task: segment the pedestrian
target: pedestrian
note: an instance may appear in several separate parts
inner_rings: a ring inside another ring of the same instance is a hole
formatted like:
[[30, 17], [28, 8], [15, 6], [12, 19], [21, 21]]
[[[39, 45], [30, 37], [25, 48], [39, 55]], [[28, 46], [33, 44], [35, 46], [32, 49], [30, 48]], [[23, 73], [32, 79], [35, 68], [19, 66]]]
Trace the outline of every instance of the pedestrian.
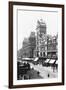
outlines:
[[27, 63], [28, 70], [30, 70], [30, 65], [31, 64]]
[[39, 77], [40, 72], [38, 70], [37, 74]]
[[48, 72], [48, 74], [48, 79], [50, 76]]

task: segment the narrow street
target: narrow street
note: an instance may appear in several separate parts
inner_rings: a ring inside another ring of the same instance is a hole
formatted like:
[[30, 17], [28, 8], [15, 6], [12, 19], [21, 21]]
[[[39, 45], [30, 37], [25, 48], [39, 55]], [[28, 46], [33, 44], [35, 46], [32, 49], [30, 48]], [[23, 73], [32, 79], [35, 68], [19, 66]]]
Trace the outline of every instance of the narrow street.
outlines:
[[[40, 76], [44, 78], [56, 78], [58, 76], [58, 72], [55, 70], [53, 73], [53, 68], [49, 67], [45, 67], [41, 65], [37, 64], [39, 65], [35, 65], [31, 63], [30, 64], [31, 68], [35, 68], [33, 69], [36, 70], [40, 72]], [[48, 77], [48, 75], [49, 75], [49, 76]]]

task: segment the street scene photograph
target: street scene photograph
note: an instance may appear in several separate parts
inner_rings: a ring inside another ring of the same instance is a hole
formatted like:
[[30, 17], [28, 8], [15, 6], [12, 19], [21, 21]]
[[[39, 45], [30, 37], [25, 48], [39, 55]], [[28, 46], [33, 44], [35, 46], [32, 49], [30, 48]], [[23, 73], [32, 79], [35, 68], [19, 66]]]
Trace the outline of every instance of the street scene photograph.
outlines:
[[58, 24], [57, 15], [57, 11], [40, 11], [34, 10], [32, 11], [27, 9], [25, 10], [21, 9], [19, 10], [18, 11], [18, 22], [17, 26], [18, 24], [17, 35], [17, 80], [26, 80], [37, 79], [41, 79], [58, 78], [58, 30], [57, 26]]

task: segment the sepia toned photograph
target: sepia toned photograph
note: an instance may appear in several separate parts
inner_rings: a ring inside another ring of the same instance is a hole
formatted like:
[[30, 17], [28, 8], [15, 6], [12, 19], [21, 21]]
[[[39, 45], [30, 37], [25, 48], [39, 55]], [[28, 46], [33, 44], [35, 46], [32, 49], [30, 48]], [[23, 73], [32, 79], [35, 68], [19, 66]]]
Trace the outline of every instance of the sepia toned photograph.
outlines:
[[12, 34], [13, 36], [13, 61], [9, 61], [14, 65], [9, 68], [13, 67], [12, 76], [10, 76], [10, 82], [12, 78], [13, 80], [12, 86], [10, 83], [10, 85], [12, 88], [13, 86], [18, 87], [22, 87], [26, 86], [27, 87], [32, 87], [29, 85], [36, 86], [45, 86], [56, 85], [54, 84], [60, 85], [64, 81], [62, 81], [64, 77], [63, 76], [64, 74], [62, 70], [63, 68], [62, 63], [64, 63], [64, 61], [62, 61], [63, 52], [62, 52], [64, 48], [63, 47], [62, 41], [63, 29], [64, 29], [62, 25], [63, 21], [63, 18], [62, 13], [64, 16], [64, 12], [62, 11], [64, 8], [64, 6], [62, 5], [54, 5], [54, 6], [51, 4], [42, 4], [28, 3], [10, 2], [10, 5], [12, 5], [12, 11], [9, 13], [12, 13], [13, 17], [12, 16], [13, 21], [11, 23], [13, 22], [12, 26], [13, 30]]

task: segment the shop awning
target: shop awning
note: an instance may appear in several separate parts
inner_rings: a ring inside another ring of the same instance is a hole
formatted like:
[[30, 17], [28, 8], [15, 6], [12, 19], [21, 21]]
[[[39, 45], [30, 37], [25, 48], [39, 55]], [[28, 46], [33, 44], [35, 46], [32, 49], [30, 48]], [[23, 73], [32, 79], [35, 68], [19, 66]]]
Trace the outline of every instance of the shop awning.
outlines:
[[45, 63], [48, 63], [50, 60], [51, 59], [46, 59]]
[[48, 62], [52, 64], [55, 62], [55, 59], [52, 59]]
[[22, 58], [22, 60], [27, 60], [25, 61], [29, 60], [33, 60], [33, 58]]
[[36, 61], [38, 60], [38, 57], [37, 57], [33, 60]]

